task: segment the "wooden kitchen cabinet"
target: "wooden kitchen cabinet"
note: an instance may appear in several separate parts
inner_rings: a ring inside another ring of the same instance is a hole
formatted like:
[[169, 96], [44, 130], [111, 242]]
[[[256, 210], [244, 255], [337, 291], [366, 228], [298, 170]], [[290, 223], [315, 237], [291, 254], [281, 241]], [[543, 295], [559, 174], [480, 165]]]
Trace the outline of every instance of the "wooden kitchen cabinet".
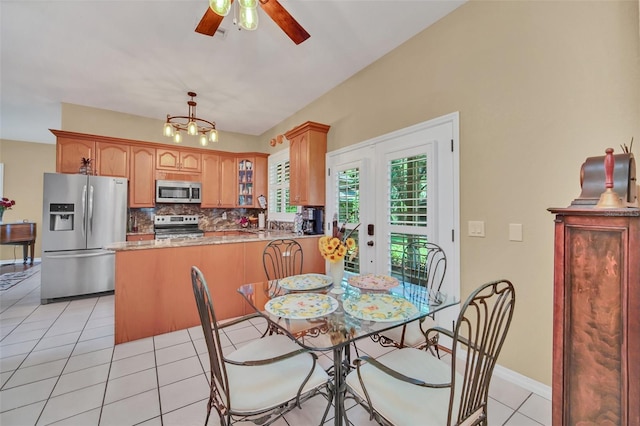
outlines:
[[236, 192], [235, 188], [236, 174], [236, 166], [235, 155], [229, 155], [217, 153], [207, 153], [202, 155], [202, 197], [201, 208], [231, 208], [235, 207]]
[[631, 208], [623, 209], [548, 209], [555, 214], [554, 298], [552, 413], [554, 425], [604, 424], [617, 425], [640, 425], [640, 322], [637, 317], [640, 310], [640, 210]]
[[290, 141], [290, 204], [304, 206], [325, 206], [325, 177], [326, 171], [325, 158], [327, 150], [327, 136], [330, 126], [309, 121], [285, 133], [286, 138]]
[[156, 170], [163, 170], [187, 172], [201, 172], [201, 154], [188, 151], [173, 149], [156, 149]]
[[236, 158], [237, 176], [237, 189], [238, 187], [236, 206], [246, 208], [259, 208], [259, 204], [257, 198], [260, 194], [267, 196], [268, 176], [268, 171], [267, 156], [255, 153], [254, 156], [241, 156]]
[[154, 240], [155, 238], [155, 234], [137, 234], [133, 235], [127, 235], [126, 237], [126, 241], [141, 241]]
[[155, 149], [147, 146], [134, 146], [131, 146], [129, 193], [129, 207], [133, 207], [137, 208], [144, 207], [153, 207], [155, 204]]
[[94, 172], [100, 176], [109, 176], [129, 178], [129, 166], [130, 146], [125, 144], [106, 142], [96, 142], [95, 152], [96, 150], [96, 164], [94, 164]]
[[90, 158], [95, 161], [96, 156], [95, 149], [95, 141], [85, 139], [59, 136], [54, 132], [57, 136], [56, 153], [56, 171], [59, 173], [78, 174], [80, 167], [82, 158]]

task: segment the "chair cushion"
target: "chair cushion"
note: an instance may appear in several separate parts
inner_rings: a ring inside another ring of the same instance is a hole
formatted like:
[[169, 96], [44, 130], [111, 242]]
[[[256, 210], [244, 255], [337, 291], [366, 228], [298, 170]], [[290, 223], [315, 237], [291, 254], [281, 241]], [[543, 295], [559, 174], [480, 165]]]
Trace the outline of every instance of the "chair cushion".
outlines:
[[[447, 421], [450, 393], [450, 388], [443, 388], [439, 389], [422, 387], [400, 381], [370, 365], [365, 364], [359, 369], [374, 409], [393, 424], [402, 425], [446, 425]], [[377, 361], [409, 377], [432, 383], [445, 383], [450, 381], [451, 375], [451, 366], [426, 352], [413, 348], [405, 348], [390, 352], [378, 358]], [[347, 375], [346, 382], [352, 392], [366, 400], [356, 369]], [[463, 377], [456, 373], [456, 388], [461, 387]], [[457, 416], [458, 404], [455, 400], [453, 414]]]
[[[226, 366], [230, 390], [231, 410], [238, 413], [259, 411], [280, 405], [295, 397], [301, 384], [310, 371], [313, 361], [312, 357], [308, 352], [278, 362], [261, 366], [238, 366], [227, 363]], [[227, 356], [228, 359], [236, 361], [261, 360], [271, 358], [302, 348], [285, 336], [279, 335], [273, 335], [252, 341]], [[304, 393], [322, 385], [330, 379], [328, 375], [317, 362], [313, 372], [302, 392]]]
[[[404, 342], [404, 346], [409, 347], [414, 347], [426, 344], [426, 339], [422, 331], [422, 329], [426, 330], [436, 325], [435, 321], [430, 317], [426, 317], [421, 325], [420, 321], [416, 321], [406, 324], [406, 328]], [[400, 343], [404, 326], [400, 326], [381, 333], [384, 336], [389, 338], [398, 343]]]

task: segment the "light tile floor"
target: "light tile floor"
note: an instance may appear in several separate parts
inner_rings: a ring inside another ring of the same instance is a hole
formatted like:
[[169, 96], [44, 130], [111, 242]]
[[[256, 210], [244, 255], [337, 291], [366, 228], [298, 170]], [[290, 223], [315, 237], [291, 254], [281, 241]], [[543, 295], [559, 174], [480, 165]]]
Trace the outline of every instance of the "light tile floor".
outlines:
[[[208, 395], [208, 357], [200, 326], [114, 346], [114, 295], [66, 301], [45, 305], [40, 305], [40, 272], [8, 290], [0, 292], [0, 424], [4, 426], [43, 425], [203, 425]], [[495, 376], [492, 382], [489, 409], [489, 424], [514, 426], [551, 425], [551, 405], [550, 401]], [[317, 425], [327, 402], [319, 395], [277, 422], [278, 426]], [[261, 335], [264, 325], [259, 319], [250, 324], [226, 330], [225, 337], [229, 351]], [[361, 407], [350, 404], [348, 408], [349, 419], [353, 425], [371, 425], [367, 414]], [[358, 342], [359, 352], [378, 357], [387, 350], [368, 340]], [[319, 359], [326, 368], [331, 365], [331, 358], [323, 353]], [[219, 425], [219, 419], [214, 415], [208, 424]], [[326, 424], [333, 424], [331, 412]]]

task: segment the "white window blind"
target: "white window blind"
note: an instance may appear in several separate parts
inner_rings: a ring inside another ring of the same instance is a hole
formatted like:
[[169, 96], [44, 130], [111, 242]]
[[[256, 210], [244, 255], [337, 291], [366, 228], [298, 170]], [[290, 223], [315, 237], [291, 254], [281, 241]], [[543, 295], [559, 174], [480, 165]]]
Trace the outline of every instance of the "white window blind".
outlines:
[[425, 154], [393, 160], [388, 163], [388, 224], [394, 226], [427, 227], [427, 159]]
[[292, 221], [296, 211], [296, 206], [289, 206], [289, 192], [290, 172], [289, 149], [285, 149], [269, 156], [268, 164], [269, 168], [268, 184], [269, 188], [268, 204], [269, 220], [277, 220]]

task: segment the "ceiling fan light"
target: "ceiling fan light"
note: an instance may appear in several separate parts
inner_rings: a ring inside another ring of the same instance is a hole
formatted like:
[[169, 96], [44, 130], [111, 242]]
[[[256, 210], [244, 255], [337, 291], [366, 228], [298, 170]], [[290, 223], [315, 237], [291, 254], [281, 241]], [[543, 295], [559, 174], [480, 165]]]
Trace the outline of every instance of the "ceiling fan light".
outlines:
[[257, 0], [239, 0], [239, 14], [238, 25], [243, 29], [250, 31], [256, 30], [258, 26], [258, 19]]
[[190, 136], [194, 136], [198, 134], [198, 127], [194, 120], [193, 122], [192, 120], [188, 122], [187, 127], [187, 132]]
[[174, 136], [174, 130], [172, 125], [168, 122], [167, 121], [164, 125], [163, 133], [165, 137], [170, 137]]
[[179, 131], [175, 133], [174, 138], [174, 142], [177, 143], [181, 143], [182, 141], [182, 136], [180, 132]]
[[214, 127], [209, 133], [209, 141], [213, 143], [217, 143], [218, 141], [218, 133], [216, 129]]
[[209, 5], [212, 11], [221, 16], [225, 16], [229, 13], [231, 6], [231, 0], [209, 0]]

